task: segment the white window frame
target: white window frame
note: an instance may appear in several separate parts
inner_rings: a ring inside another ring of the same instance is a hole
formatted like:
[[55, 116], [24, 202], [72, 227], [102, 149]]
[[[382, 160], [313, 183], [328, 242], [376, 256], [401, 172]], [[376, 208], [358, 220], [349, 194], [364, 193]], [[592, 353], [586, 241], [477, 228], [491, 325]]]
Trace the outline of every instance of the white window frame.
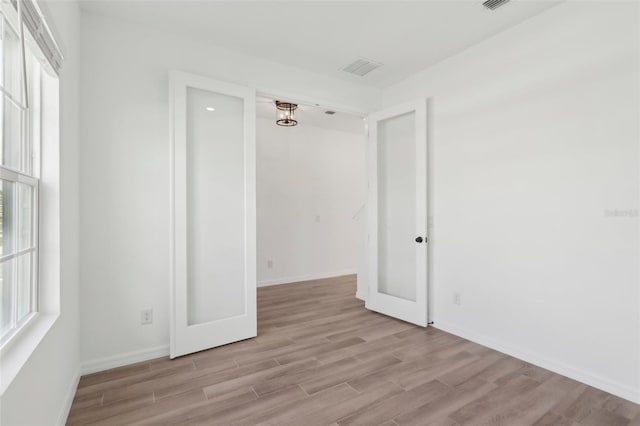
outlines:
[[[11, 15], [3, 10], [0, 16], [3, 21], [2, 25], [8, 25], [17, 36], [20, 42], [21, 94], [22, 102], [9, 92], [0, 84], [2, 103], [6, 99], [20, 110], [21, 117], [20, 130], [20, 166], [22, 170], [16, 170], [8, 166], [0, 164], [0, 179], [15, 184], [13, 198], [14, 203], [12, 215], [14, 219], [12, 226], [15, 231], [14, 252], [0, 256], [0, 263], [5, 263], [31, 253], [31, 268], [29, 288], [29, 312], [24, 318], [18, 318], [19, 313], [18, 304], [19, 285], [18, 278], [18, 262], [14, 262], [11, 272], [11, 290], [12, 316], [7, 334], [0, 335], [0, 349], [5, 347], [17, 335], [25, 328], [27, 324], [37, 316], [39, 291], [38, 280], [38, 224], [39, 198], [38, 194], [40, 169], [38, 161], [32, 154], [38, 150], [33, 148], [34, 142], [39, 139], [32, 130], [32, 122], [40, 119], [39, 115], [34, 119], [34, 109], [29, 108], [30, 104], [40, 104], [39, 99], [29, 99], [30, 94], [27, 88], [30, 83], [27, 79], [32, 75], [27, 73], [27, 63], [23, 29], [21, 25], [11, 19]], [[21, 228], [19, 211], [20, 201], [18, 195], [18, 184], [28, 185], [31, 189], [31, 241], [27, 248], [22, 249], [19, 245], [19, 233]], [[35, 90], [35, 94], [39, 94], [39, 90]]]
[[[12, 270], [12, 284], [14, 287], [12, 293], [12, 301], [13, 305], [12, 312], [13, 317], [11, 321], [13, 325], [4, 336], [0, 336], [0, 348], [3, 348], [10, 343], [12, 339], [22, 331], [29, 322], [36, 318], [38, 311], [39, 290], [38, 279], [38, 274], [39, 270], [38, 265], [38, 214], [39, 198], [38, 194], [39, 186], [39, 179], [4, 167], [0, 165], [0, 179], [18, 184], [25, 184], [32, 188], [31, 216], [32, 224], [32, 243], [29, 248], [22, 249], [17, 248], [14, 252], [9, 254], [0, 256], [0, 263], [4, 263], [11, 260], [30, 253], [32, 255], [31, 259], [30, 312], [25, 317], [18, 319], [17, 281], [14, 275], [18, 273], [17, 262]], [[19, 203], [15, 202], [13, 216], [15, 219], [15, 223], [14, 227], [18, 230], [20, 229], [20, 216], [17, 211]], [[17, 189], [13, 196], [17, 198]], [[14, 238], [18, 239], [17, 232]]]
[[[32, 250], [32, 282], [31, 313], [21, 320], [12, 331], [0, 343], [0, 395], [4, 394], [25, 364], [60, 316], [60, 265], [59, 164], [59, 84], [56, 70], [46, 58], [34, 37], [26, 28], [20, 25], [19, 12], [13, 7], [22, 5], [23, 0], [19, 0], [14, 4], [8, 1], [0, 0], [0, 10], [8, 23], [20, 37], [25, 49], [29, 48], [29, 56], [38, 62], [40, 71], [27, 74], [25, 67], [22, 74], [26, 84], [32, 85], [25, 99], [24, 106], [32, 108], [23, 120], [23, 137], [28, 137], [31, 142], [28, 150], [23, 150], [21, 165], [26, 173], [0, 165], [0, 178], [27, 185], [32, 186], [32, 244], [30, 248], [13, 253], [14, 257]], [[43, 21], [44, 29], [50, 30], [38, 5], [34, 3], [29, 7], [35, 7]], [[24, 163], [26, 154], [32, 167]], [[25, 66], [34, 65], [25, 58]], [[55, 39], [48, 33], [56, 48]], [[0, 257], [6, 261], [10, 256]], [[5, 98], [3, 89], [0, 97]], [[58, 50], [57, 54], [61, 59], [62, 55]], [[41, 185], [40, 180], [46, 184]]]

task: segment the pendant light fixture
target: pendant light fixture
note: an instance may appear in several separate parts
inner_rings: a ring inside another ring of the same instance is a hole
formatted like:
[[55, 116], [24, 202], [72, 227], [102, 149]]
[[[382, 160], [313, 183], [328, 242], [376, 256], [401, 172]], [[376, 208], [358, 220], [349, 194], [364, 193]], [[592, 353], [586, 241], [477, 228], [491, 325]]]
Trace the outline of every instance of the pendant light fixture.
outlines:
[[298, 124], [297, 120], [295, 120], [294, 115], [295, 110], [298, 108], [298, 105], [293, 103], [279, 101], [275, 101], [277, 115], [277, 119], [276, 124], [280, 126], [288, 127], [292, 127]]

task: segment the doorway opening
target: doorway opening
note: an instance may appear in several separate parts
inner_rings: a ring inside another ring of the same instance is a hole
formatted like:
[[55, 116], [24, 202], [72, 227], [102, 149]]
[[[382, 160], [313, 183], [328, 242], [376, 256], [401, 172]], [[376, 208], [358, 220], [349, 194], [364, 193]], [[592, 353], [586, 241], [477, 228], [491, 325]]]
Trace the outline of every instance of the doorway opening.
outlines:
[[[366, 138], [364, 117], [353, 113], [338, 111], [331, 108], [268, 96], [256, 97], [257, 254], [257, 287], [340, 277], [347, 285], [355, 283], [357, 272], [362, 269], [363, 256], [366, 250], [364, 239], [365, 227], [364, 208], [366, 201]], [[276, 124], [282, 113], [276, 107], [276, 100], [296, 104], [294, 126], [283, 126]]]

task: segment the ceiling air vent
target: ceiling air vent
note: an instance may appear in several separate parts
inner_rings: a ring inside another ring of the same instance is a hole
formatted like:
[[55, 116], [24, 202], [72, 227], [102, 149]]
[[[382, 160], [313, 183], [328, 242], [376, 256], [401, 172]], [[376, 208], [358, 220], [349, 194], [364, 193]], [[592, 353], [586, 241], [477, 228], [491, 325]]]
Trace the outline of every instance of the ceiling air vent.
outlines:
[[360, 76], [363, 76], [383, 65], [381, 63], [377, 63], [364, 58], [361, 58], [344, 67], [340, 69], [343, 71]]
[[494, 10], [502, 6], [510, 1], [511, 0], [487, 0], [482, 3], [485, 8], [492, 10]]

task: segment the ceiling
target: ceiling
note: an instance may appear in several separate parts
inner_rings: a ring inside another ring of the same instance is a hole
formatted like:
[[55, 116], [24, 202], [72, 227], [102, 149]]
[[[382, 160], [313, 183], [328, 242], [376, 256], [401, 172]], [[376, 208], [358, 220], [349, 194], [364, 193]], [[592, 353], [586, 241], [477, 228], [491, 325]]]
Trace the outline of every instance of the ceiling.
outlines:
[[[364, 125], [363, 118], [359, 116], [341, 112], [337, 112], [332, 115], [325, 114], [326, 108], [309, 105], [298, 104], [298, 108], [295, 113], [295, 117], [298, 122], [298, 127], [305, 127], [309, 126], [353, 133], [364, 134]], [[275, 100], [270, 98], [262, 97], [257, 97], [257, 116], [261, 118], [265, 118], [273, 121], [273, 125], [276, 126], [276, 115]]]
[[[274, 1], [152, 0], [81, 0], [82, 12], [119, 18], [183, 35], [194, 37], [217, 46], [322, 74], [378, 88], [384, 88], [560, 3], [563, 0], [513, 0], [493, 12], [482, 7], [482, 0], [404, 1]], [[361, 57], [385, 64], [363, 77], [348, 74], [340, 69]]]

